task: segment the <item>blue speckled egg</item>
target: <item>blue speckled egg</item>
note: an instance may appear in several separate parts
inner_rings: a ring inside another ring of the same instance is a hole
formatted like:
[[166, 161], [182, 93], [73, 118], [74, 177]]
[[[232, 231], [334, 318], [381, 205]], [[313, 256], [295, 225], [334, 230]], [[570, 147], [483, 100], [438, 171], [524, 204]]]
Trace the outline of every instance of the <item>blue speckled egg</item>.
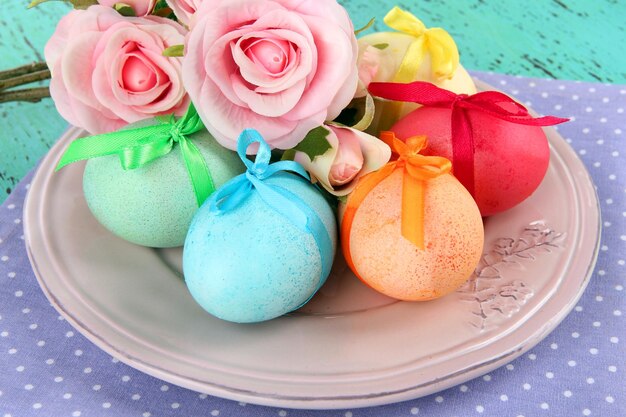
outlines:
[[[182, 157], [179, 145], [175, 145], [171, 152], [137, 169], [127, 170], [122, 169], [119, 158], [113, 155], [90, 159], [87, 163], [83, 178], [83, 186], [85, 198], [92, 213], [103, 226], [116, 235], [126, 240], [140, 245], [154, 247], [174, 247], [183, 245], [187, 231], [198, 206], [189, 175]], [[222, 147], [215, 140], [205, 129], [189, 136], [200, 152], [205, 160], [216, 188], [244, 171], [245, 167], [236, 153]], [[156, 123], [154, 119], [127, 126], [129, 128], [140, 127]]]
[[185, 243], [183, 255], [183, 265], [186, 284], [195, 300], [208, 312], [224, 320], [241, 323], [259, 322], [275, 318], [298, 308], [310, 299], [326, 280], [327, 274], [321, 272], [330, 270], [337, 244], [337, 228], [333, 211], [318, 189], [303, 179], [292, 174], [281, 172], [263, 180], [271, 186], [280, 186], [297, 196], [315, 212], [323, 224], [331, 243], [322, 257], [314, 236], [301, 230], [262, 200], [257, 191], [253, 189], [242, 203], [233, 209], [219, 214], [212, 212], [208, 201], [197, 212], [190, 227]]

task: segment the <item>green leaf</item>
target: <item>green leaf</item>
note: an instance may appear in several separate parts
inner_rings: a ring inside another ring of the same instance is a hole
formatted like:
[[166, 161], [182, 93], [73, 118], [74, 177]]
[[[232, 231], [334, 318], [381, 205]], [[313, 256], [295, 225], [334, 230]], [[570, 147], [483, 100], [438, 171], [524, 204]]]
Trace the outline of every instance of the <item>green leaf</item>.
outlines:
[[332, 147], [327, 139], [329, 134], [329, 130], [322, 126], [320, 126], [310, 131], [309, 131], [305, 137], [298, 145], [293, 148], [293, 150], [304, 153], [313, 161], [315, 157], [322, 155]]
[[72, 4], [75, 9], [86, 9], [91, 6], [94, 5], [98, 4], [98, 0], [65, 0]]
[[293, 149], [287, 149], [283, 154], [281, 158], [282, 161], [289, 160], [287, 161], [292, 161], [295, 159], [296, 151]]
[[375, 21], [375, 18], [372, 18], [366, 25], [361, 28], [354, 31], [355, 36], [357, 36], [364, 31], [372, 27]]
[[375, 48], [382, 50], [383, 50], [390, 46], [389, 45], [388, 43], [378, 43], [380, 44], [371, 45]]
[[134, 10], [130, 5], [123, 3], [115, 3], [113, 6], [114, 9], [123, 16], [129, 17], [133, 17], [137, 15], [136, 14]]
[[[92, 5], [98, 4], [97, 0], [53, 0], [55, 1], [64, 1], [68, 3], [72, 4], [75, 9], [85, 9]], [[30, 9], [37, 6], [41, 4], [52, 0], [32, 0], [30, 4], [26, 7]]]
[[184, 56], [184, 45], [180, 44], [182, 45], [174, 45], [167, 48], [162, 52], [162, 55], [168, 57], [180, 57]]

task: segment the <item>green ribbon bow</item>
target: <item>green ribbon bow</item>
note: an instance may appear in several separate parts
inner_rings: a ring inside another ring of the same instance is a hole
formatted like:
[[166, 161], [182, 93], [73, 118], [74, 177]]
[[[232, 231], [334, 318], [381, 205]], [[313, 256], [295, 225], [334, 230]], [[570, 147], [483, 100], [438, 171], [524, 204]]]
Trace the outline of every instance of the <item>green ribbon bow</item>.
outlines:
[[199, 207], [212, 194], [215, 188], [208, 166], [196, 145], [187, 136], [202, 130], [204, 126], [194, 106], [191, 103], [189, 109], [183, 117], [176, 121], [174, 115], [159, 119], [160, 124], [125, 130], [77, 139], [70, 144], [56, 167], [57, 171], [69, 164], [82, 160], [109, 155], [118, 155], [123, 169], [128, 170], [139, 168], [171, 152], [175, 144], [179, 144], [182, 156], [189, 174], [197, 201]]

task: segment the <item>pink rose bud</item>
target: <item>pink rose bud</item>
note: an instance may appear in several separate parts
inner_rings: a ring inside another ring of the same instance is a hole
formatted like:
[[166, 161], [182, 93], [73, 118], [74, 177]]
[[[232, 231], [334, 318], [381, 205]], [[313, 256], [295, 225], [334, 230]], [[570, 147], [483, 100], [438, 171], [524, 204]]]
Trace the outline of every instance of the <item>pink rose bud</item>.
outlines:
[[112, 7], [118, 4], [122, 4], [126, 5], [130, 7], [134, 10], [136, 16], [145, 16], [149, 15], [153, 11], [156, 4], [156, 0], [98, 0], [98, 3], [103, 6]]
[[189, 27], [191, 23], [191, 18], [196, 12], [200, 6], [203, 0], [166, 0], [167, 4], [173, 11], [179, 21]]
[[161, 52], [168, 47], [184, 43], [186, 31], [183, 26], [171, 20], [155, 16], [139, 17], [124, 17], [110, 7], [96, 5], [84, 10], [72, 11], [62, 18], [45, 48], [45, 57], [52, 74], [50, 92], [58, 111], [67, 121], [94, 134], [113, 131], [140, 120], [164, 114], [183, 114], [188, 106], [189, 101], [182, 84], [182, 69], [181, 58], [164, 57]]
[[312, 162], [304, 152], [297, 152], [294, 159], [305, 167], [312, 177], [320, 183], [326, 190], [335, 195], [342, 196], [350, 193], [361, 176], [379, 169], [389, 161], [391, 154], [390, 147], [380, 140], [366, 133], [351, 128], [334, 126], [323, 126], [330, 132], [326, 138], [332, 147], [327, 152], [314, 158]]
[[207, 128], [222, 146], [236, 150], [237, 137], [244, 128], [255, 127], [273, 148], [288, 149], [299, 143], [309, 131], [338, 116], [352, 99], [357, 86], [357, 44], [352, 23], [345, 9], [334, 0], [236, 0], [204, 0], [193, 17], [183, 64], [183, 79], [187, 90]]

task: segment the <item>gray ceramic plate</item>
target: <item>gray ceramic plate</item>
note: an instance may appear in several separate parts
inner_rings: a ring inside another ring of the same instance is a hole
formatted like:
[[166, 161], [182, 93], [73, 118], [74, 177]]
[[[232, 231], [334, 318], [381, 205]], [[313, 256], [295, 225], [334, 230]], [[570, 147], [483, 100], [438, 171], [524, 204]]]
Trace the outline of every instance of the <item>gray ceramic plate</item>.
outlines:
[[82, 132], [74, 128], [66, 133], [44, 159], [32, 183], [25, 208], [25, 236], [30, 260], [43, 291], [63, 316], [87, 338], [114, 357], [146, 373], [189, 389], [239, 401], [291, 408], [349, 408], [376, 405], [410, 399], [436, 392], [480, 375], [509, 362], [538, 343], [558, 325], [579, 299], [590, 277], [598, 251], [600, 217], [595, 189], [581, 161], [554, 129], [547, 130], [551, 148], [551, 163], [545, 180], [532, 197], [514, 209], [486, 220], [486, 253], [477, 272], [461, 290], [442, 299], [424, 303], [397, 302], [368, 290], [338, 261], [331, 279], [311, 303], [297, 313], [258, 325], [235, 325], [215, 319], [199, 308], [188, 293], [179, 272], [180, 250], [158, 251], [129, 244], [108, 233], [91, 215], [82, 196], [82, 164], [74, 164], [54, 174], [54, 167], [66, 145]]

